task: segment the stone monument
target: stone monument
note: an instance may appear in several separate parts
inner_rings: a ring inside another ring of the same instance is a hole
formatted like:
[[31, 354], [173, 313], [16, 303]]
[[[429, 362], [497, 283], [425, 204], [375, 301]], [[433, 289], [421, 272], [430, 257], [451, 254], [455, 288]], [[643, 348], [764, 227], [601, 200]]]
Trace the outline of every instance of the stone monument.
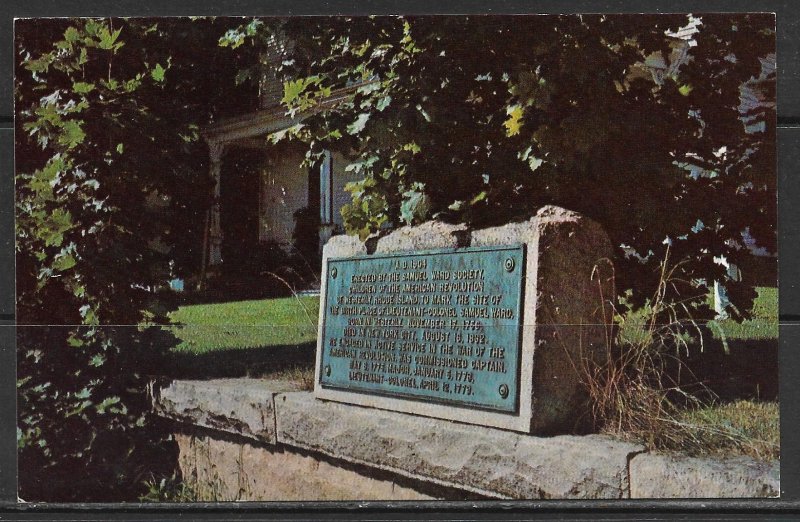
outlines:
[[194, 481], [193, 487], [228, 500], [358, 500], [589, 499], [778, 496], [780, 491], [779, 463], [747, 458], [708, 459], [648, 451], [644, 445], [597, 434], [575, 436], [576, 426], [590, 418], [583, 386], [582, 361], [606, 354], [611, 306], [603, 302], [614, 296], [609, 240], [597, 224], [573, 212], [546, 206], [530, 220], [482, 230], [433, 222], [400, 229], [365, 244], [347, 235], [332, 238], [324, 249], [323, 286], [315, 391], [300, 390], [298, 383], [247, 378], [173, 382], [165, 388], [152, 386], [154, 406], [161, 416], [174, 420], [181, 473]]
[[573, 212], [548, 205], [529, 220], [480, 230], [436, 222], [401, 228], [370, 244], [349, 236], [335, 236], [324, 246], [320, 314], [314, 394], [316, 398], [537, 434], [569, 433], [589, 420], [584, 383], [586, 363], [606, 351], [610, 336], [611, 300], [614, 294], [611, 264], [612, 248], [608, 237], [598, 224]]

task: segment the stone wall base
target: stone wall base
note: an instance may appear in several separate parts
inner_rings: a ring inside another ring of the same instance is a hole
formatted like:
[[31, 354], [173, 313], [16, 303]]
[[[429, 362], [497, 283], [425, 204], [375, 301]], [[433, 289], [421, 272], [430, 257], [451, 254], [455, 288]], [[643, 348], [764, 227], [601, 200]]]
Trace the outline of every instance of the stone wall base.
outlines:
[[175, 438], [180, 450], [179, 463], [184, 482], [193, 489], [198, 501], [365, 501], [513, 499], [526, 500], [551, 499], [719, 498], [777, 497], [780, 493], [779, 462], [760, 462], [749, 458], [705, 459], [648, 452], [644, 447], [599, 435], [544, 437], [315, 399], [310, 392], [294, 391], [284, 383], [251, 379], [208, 381], [176, 381], [163, 388], [153, 387], [153, 405], [160, 416], [175, 421]]
[[339, 463], [333, 464], [326, 458], [283, 448], [269, 447], [225, 436], [218, 432], [186, 428], [174, 434], [180, 452], [179, 465], [183, 480], [197, 496], [197, 501], [272, 501], [431, 500], [444, 498], [443, 493], [435, 496], [399, 484], [391, 480], [366, 475]]

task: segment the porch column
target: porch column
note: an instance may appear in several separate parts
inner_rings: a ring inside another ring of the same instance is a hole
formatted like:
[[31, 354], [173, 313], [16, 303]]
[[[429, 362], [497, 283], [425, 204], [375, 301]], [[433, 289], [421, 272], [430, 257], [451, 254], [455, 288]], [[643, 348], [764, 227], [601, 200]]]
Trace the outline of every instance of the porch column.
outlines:
[[210, 172], [215, 181], [212, 205], [210, 211], [208, 261], [209, 265], [217, 265], [222, 263], [221, 247], [223, 236], [220, 219], [221, 163], [224, 150], [224, 143], [213, 141], [209, 141], [210, 161]]
[[319, 253], [322, 254], [323, 247], [332, 236], [334, 231], [335, 226], [333, 218], [333, 179], [332, 156], [330, 150], [325, 150], [319, 168], [319, 201], [320, 217], [319, 240]]

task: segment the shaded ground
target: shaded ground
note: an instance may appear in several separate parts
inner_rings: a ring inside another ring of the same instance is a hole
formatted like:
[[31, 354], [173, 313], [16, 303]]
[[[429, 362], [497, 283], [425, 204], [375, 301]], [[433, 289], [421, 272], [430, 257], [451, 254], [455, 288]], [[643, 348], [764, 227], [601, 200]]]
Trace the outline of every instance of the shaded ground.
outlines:
[[306, 379], [303, 370], [310, 372], [314, 365], [315, 341], [296, 345], [276, 345], [212, 351], [199, 354], [184, 352], [174, 352], [170, 354], [164, 372], [168, 377], [186, 379], [204, 379], [246, 377], [274, 377], [278, 374], [290, 375], [297, 372], [297, 379]]
[[[727, 349], [721, 340], [713, 338], [706, 332], [707, 339], [702, 351], [693, 351], [687, 359], [687, 364], [693, 373], [695, 378], [704, 384], [722, 400], [750, 399], [767, 400], [777, 400], [779, 391], [778, 382], [778, 339], [740, 340], [727, 340]], [[689, 375], [684, 379], [692, 379]]]
[[751, 319], [740, 323], [729, 320], [710, 321], [703, 329], [703, 349], [693, 351], [688, 358], [688, 364], [697, 377], [723, 400], [747, 399], [778, 400], [778, 298], [777, 287], [757, 287], [758, 296], [754, 302]]

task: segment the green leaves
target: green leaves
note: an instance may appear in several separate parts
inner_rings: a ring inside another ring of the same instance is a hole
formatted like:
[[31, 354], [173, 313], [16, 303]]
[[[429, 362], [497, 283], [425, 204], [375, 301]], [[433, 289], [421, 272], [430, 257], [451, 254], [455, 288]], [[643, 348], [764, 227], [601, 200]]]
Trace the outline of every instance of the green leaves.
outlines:
[[47, 72], [50, 66], [55, 60], [55, 54], [45, 54], [35, 59], [31, 58], [23, 61], [24, 68], [30, 71], [36, 73], [42, 73]]
[[[689, 47], [664, 32], [685, 26], [691, 19], [684, 15], [647, 16], [632, 24], [621, 17], [588, 15], [527, 18], [521, 31], [518, 20], [457, 17], [443, 19], [379, 17], [361, 20], [351, 19], [316, 25], [312, 37], [304, 36], [304, 24], [287, 24], [289, 35], [303, 45], [296, 68], [309, 82], [290, 83], [284, 100], [289, 110], [310, 105], [313, 78], [325, 78], [323, 84], [352, 94], [331, 110], [304, 118], [304, 135], [311, 149], [331, 148], [349, 156], [349, 170], [363, 179], [349, 186], [354, 201], [343, 212], [347, 230], [360, 236], [435, 216], [482, 226], [530, 217], [544, 204], [556, 204], [593, 216], [609, 231], [613, 244], [627, 245], [643, 257], [663, 251], [664, 237], [683, 237], [701, 214], [705, 223], [719, 223], [725, 232], [690, 235], [682, 251], [698, 272], [686, 280], [713, 272], [702, 261], [710, 250], [733, 257], [742, 255], [728, 246], [736, 243], [743, 227], [760, 228], [771, 246], [775, 227], [765, 222], [764, 215], [774, 222], [774, 198], [762, 191], [759, 201], [751, 197], [754, 187], [774, 187], [774, 168], [749, 160], [749, 154], [765, 159], [774, 147], [774, 133], [760, 113], [750, 136], [745, 133], [739, 107], [743, 81], [769, 74], [762, 97], [774, 99], [774, 76], [766, 65], [775, 43], [762, 33], [772, 22], [740, 15], [705, 15]], [[626, 266], [619, 271], [620, 285], [652, 289], [651, 273], [625, 252], [620, 252]], [[687, 180], [685, 171], [676, 175], [674, 161], [698, 164], [718, 177]], [[756, 172], [769, 173], [742, 190], [737, 186]], [[420, 147], [416, 154], [399, 146], [412, 141]], [[721, 202], [719, 211], [708, 208], [707, 201]], [[693, 212], [674, 212], [676, 204]], [[725, 177], [726, 168], [741, 178]]]
[[253, 19], [248, 23], [229, 30], [219, 39], [218, 44], [222, 47], [230, 47], [235, 49], [242, 45], [250, 38], [256, 35], [264, 26], [264, 21], [257, 19]]
[[65, 146], [66, 150], [69, 150], [83, 143], [86, 135], [82, 127], [84, 122], [79, 120], [67, 120], [61, 124], [61, 131], [58, 136], [58, 143]]
[[405, 52], [410, 54], [414, 54], [422, 52], [422, 48], [418, 47], [417, 44], [412, 35], [411, 24], [407, 20], [403, 20], [403, 34], [400, 43], [402, 47]]
[[118, 51], [124, 44], [124, 42], [118, 42], [118, 39], [121, 33], [122, 29], [113, 30], [109, 27], [103, 25], [99, 30], [97, 34], [99, 38], [97, 45], [100, 49]]
[[[379, 155], [371, 155], [349, 163], [344, 169], [348, 172], [354, 172], [365, 176], [371, 172], [373, 166], [379, 159]], [[353, 184], [352, 187], [355, 187], [359, 185]], [[348, 189], [347, 190], [352, 192], [352, 190]]]
[[411, 152], [413, 156], [414, 155], [420, 153], [422, 149], [418, 143], [412, 141], [403, 145], [402, 150], [404, 151]]
[[79, 391], [74, 394], [75, 399], [82, 399], [80, 400], [89, 399], [91, 396], [91, 391], [88, 387], [84, 387]]
[[114, 408], [112, 407], [120, 403], [120, 398], [117, 396], [112, 396], [104, 399], [103, 401], [96, 405], [96, 409], [99, 414], [106, 414], [107, 410], [113, 412]]
[[[196, 161], [207, 153], [198, 132], [208, 121], [210, 107], [231, 94], [218, 94], [220, 84], [232, 88], [235, 66], [210, 55], [220, 51], [215, 42], [226, 23], [164, 19], [157, 26], [138, 19], [52, 19], [18, 22], [21, 66], [15, 83], [17, 115], [20, 127], [16, 185], [16, 249], [19, 265], [17, 310], [21, 323], [54, 325], [27, 329], [18, 336], [20, 464], [20, 492], [26, 498], [45, 500], [131, 499], [138, 491], [141, 465], [155, 470], [164, 459], [145, 458], [142, 452], [157, 452], [163, 439], [141, 394], [148, 382], [143, 371], [153, 372], [172, 339], [156, 329], [116, 328], [107, 325], [137, 325], [151, 310], [159, 310], [159, 321], [169, 307], [168, 298], [149, 290], [163, 286], [171, 269], [183, 275], [198, 259], [175, 245], [194, 244], [202, 228], [189, 210], [206, 204], [207, 177]], [[155, 209], [148, 206], [154, 193], [170, 203]], [[217, 64], [213, 75], [196, 66], [206, 61]], [[185, 44], [190, 36], [192, 45], [173, 57], [173, 50]], [[168, 249], [149, 248], [155, 236]], [[73, 473], [76, 462], [86, 471], [79, 478]]]
[[402, 202], [400, 206], [400, 217], [403, 222], [408, 225], [416, 225], [426, 220], [430, 212], [431, 206], [429, 197], [424, 192], [425, 186], [415, 181], [410, 190], [404, 192]]
[[362, 84], [358, 87], [356, 91], [357, 93], [368, 97], [368, 96], [381, 90], [381, 83], [374, 81]]
[[378, 99], [378, 100], [375, 105], [375, 106], [377, 110], [382, 112], [383, 111], [391, 104], [392, 98], [390, 95], [386, 95]]
[[481, 191], [473, 197], [470, 201], [470, 205], [474, 205], [487, 199], [488, 195], [487, 191], [483, 190], [485, 191]]
[[165, 78], [166, 69], [161, 66], [162, 65], [157, 63], [155, 67], [150, 71], [151, 76], [156, 82], [160, 83], [164, 82]]
[[308, 86], [313, 85], [318, 85], [320, 81], [318, 77], [312, 78], [304, 78], [284, 83], [284, 95], [281, 101], [287, 105], [294, 105], [298, 99]]
[[378, 184], [374, 177], [369, 176], [360, 181], [345, 184], [345, 190], [351, 194], [352, 198], [351, 203], [344, 205], [341, 212], [348, 233], [358, 235], [363, 241], [373, 232], [380, 228], [389, 221], [388, 208], [388, 203], [385, 196], [381, 190], [376, 190]]
[[72, 216], [70, 212], [60, 208], [55, 208], [49, 214], [42, 216], [42, 220], [40, 226], [37, 230], [37, 236], [43, 240], [45, 246], [50, 247], [59, 247], [63, 245], [65, 233], [74, 227]]
[[268, 136], [268, 142], [275, 144], [285, 140], [289, 140], [294, 138], [303, 139], [307, 136], [305, 125], [299, 123], [273, 133]]
[[80, 81], [78, 82], [74, 82], [72, 89], [76, 94], [86, 94], [90, 92], [95, 89], [95, 84]]
[[66, 29], [64, 33], [64, 37], [65, 41], [71, 44], [77, 43], [80, 38], [80, 33], [78, 29], [72, 26], [71, 26]]
[[60, 272], [66, 271], [72, 268], [76, 265], [76, 260], [73, 254], [69, 253], [62, 253], [56, 257], [52, 265], [53, 269]]
[[281, 101], [289, 110], [292, 115], [308, 110], [315, 106], [322, 100], [330, 96], [331, 92], [331, 87], [323, 85], [323, 77], [315, 75], [288, 81], [284, 83], [284, 95]]
[[348, 134], [353, 135], [359, 134], [365, 127], [370, 118], [371, 114], [369, 113], [360, 113], [352, 123], [348, 125], [346, 129]]
[[508, 117], [503, 124], [506, 130], [506, 135], [510, 137], [518, 135], [522, 126], [522, 122], [523, 110], [521, 106], [517, 104], [507, 107], [506, 112]]

